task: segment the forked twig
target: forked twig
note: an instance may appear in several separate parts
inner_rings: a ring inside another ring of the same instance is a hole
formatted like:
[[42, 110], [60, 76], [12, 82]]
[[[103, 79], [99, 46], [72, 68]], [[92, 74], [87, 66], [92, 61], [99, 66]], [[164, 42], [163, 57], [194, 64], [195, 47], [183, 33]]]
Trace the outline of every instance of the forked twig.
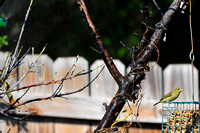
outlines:
[[[63, 93], [60, 93], [60, 91], [58, 91], [50, 96], [41, 98], [37, 98], [26, 101], [22, 103], [20, 103], [16, 105], [16, 104], [12, 106], [11, 106], [8, 108], [3, 110], [1, 113], [4, 113], [8, 111], [9, 110], [20, 107], [20, 106], [25, 105], [29, 103], [38, 101], [47, 100], [54, 98], [60, 97], [61, 99], [61, 97], [77, 93], [82, 91], [86, 88], [97, 79], [99, 75], [100, 75], [104, 68], [104, 66], [99, 73], [86, 85], [83, 87], [75, 91]], [[63, 84], [63, 82], [60, 83]]]

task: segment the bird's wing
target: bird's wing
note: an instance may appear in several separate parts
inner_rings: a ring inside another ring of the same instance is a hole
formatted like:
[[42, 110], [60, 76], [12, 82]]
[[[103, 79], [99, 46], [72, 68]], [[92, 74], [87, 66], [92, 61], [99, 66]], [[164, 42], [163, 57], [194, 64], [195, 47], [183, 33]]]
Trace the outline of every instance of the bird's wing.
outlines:
[[160, 100], [162, 100], [168, 97], [172, 96], [173, 92], [169, 92], [168, 94], [164, 95], [162, 99]]

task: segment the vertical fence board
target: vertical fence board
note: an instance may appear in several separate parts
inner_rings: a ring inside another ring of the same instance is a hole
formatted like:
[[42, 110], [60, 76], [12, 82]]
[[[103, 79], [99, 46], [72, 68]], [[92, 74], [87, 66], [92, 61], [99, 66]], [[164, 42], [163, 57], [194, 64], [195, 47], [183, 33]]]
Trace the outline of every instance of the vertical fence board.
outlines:
[[55, 123], [55, 132], [53, 133], [89, 133], [91, 132], [90, 129], [89, 123], [85, 122], [87, 123], [76, 123], [72, 121], [62, 120], [56, 120]]
[[[189, 64], [171, 64], [167, 66], [167, 67], [164, 71], [164, 87], [165, 91], [164, 92], [165, 94], [172, 90], [176, 88], [182, 88], [183, 90], [180, 95], [178, 99], [176, 100], [183, 101], [192, 101], [192, 66]], [[198, 81], [199, 83], [198, 76], [198, 71], [195, 67], [194, 70], [194, 78], [195, 96], [195, 100], [199, 101], [199, 88]]]
[[[24, 80], [20, 83], [20, 87], [29, 85], [43, 82], [45, 83], [51, 81], [52, 81], [53, 77], [52, 72], [52, 66], [53, 62], [51, 58], [50, 58], [46, 55], [42, 55], [39, 59], [37, 63], [36, 62], [36, 67], [30, 70], [35, 72], [31, 73], [29, 73], [25, 76]], [[35, 87], [30, 89], [28, 94], [27, 95], [28, 97], [30, 93], [33, 97], [33, 95], [42, 96], [46, 96], [52, 93], [52, 85], [47, 85], [49, 86], [43, 86]], [[27, 55], [24, 60], [24, 64], [23, 65], [19, 67], [19, 79], [26, 73], [28, 69], [28, 65], [29, 65], [37, 59], [38, 55]], [[23, 90], [22, 92], [24, 92]]]
[[46, 118], [33, 118], [32, 120], [30, 117], [28, 121], [19, 121], [19, 133], [54, 133], [54, 126], [53, 121]]
[[[91, 95], [92, 97], [107, 98], [112, 98], [114, 96], [118, 89], [117, 83], [114, 80], [107, 68], [105, 67], [103, 71], [97, 79], [92, 83], [91, 88]], [[125, 73], [125, 66], [122, 62], [118, 60], [114, 60], [114, 62], [116, 66], [123, 76]], [[91, 69], [93, 69], [97, 67], [98, 66], [103, 64], [103, 61], [101, 60], [97, 60], [91, 65]], [[97, 69], [99, 70], [96, 70], [90, 74], [91, 76], [91, 80], [98, 74], [101, 69]]]
[[[141, 82], [143, 97], [141, 105], [139, 110], [140, 120], [142, 121], [157, 122], [155, 123], [161, 122], [161, 115], [160, 108], [156, 108], [152, 105], [156, 102], [162, 97], [162, 68], [157, 64], [154, 63], [156, 62], [149, 62], [150, 72], [146, 72], [146, 78]], [[129, 107], [127, 105], [123, 108], [125, 109], [128, 109]], [[128, 68], [127, 71], [128, 73], [130, 70], [130, 68]], [[137, 131], [139, 131], [138, 129]]]
[[[118, 88], [117, 84], [114, 80], [107, 68], [105, 67], [101, 74], [99, 76], [91, 85], [91, 96], [96, 102], [96, 104], [100, 107], [95, 106], [95, 108], [93, 109], [98, 110], [95, 112], [100, 112], [95, 116], [98, 116], [94, 118], [96, 118], [101, 119], [106, 110], [105, 111], [105, 106], [103, 106], [103, 103], [105, 103], [109, 104], [110, 100], [115, 94]], [[114, 60], [114, 62], [116, 66], [123, 76], [124, 73], [125, 75], [125, 66], [122, 62], [118, 60]], [[103, 61], [101, 60], [96, 60], [91, 66], [90, 68], [91, 70], [103, 64]], [[90, 73], [90, 82], [101, 70], [101, 68], [100, 68]]]
[[10, 132], [8, 133], [18, 133], [18, 125], [17, 121], [7, 117], [1, 116], [0, 121], [0, 131], [3, 133], [7, 133], [9, 130], [10, 128]]
[[[150, 101], [155, 102], [156, 99], [156, 101], [162, 97], [162, 90], [163, 92], [162, 85], [162, 69], [158, 64], [154, 64], [157, 62], [152, 62], [154, 61], [150, 62], [149, 63], [150, 71], [148, 72], [146, 72], [146, 77], [143, 81], [142, 79], [141, 85], [143, 90], [144, 95], [143, 97], [143, 101], [148, 101], [148, 102]], [[127, 70], [128, 73], [130, 70], [130, 66]]]
[[[141, 85], [143, 89], [144, 95], [144, 101], [146, 100], [150, 101], [148, 100], [156, 100], [156, 101], [160, 99], [162, 95], [162, 68], [157, 64], [155, 65], [155, 62], [150, 62], [149, 64], [151, 71], [146, 73], [146, 79], [142, 81]], [[155, 66], [152, 68], [152, 67], [154, 64]]]
[[[54, 63], [54, 73], [58, 73], [56, 75], [56, 80], [58, 80], [64, 78], [66, 74], [70, 71], [70, 68], [74, 65], [76, 61], [76, 57], [67, 57], [65, 58], [58, 58]], [[63, 87], [61, 92], [70, 92], [75, 91], [87, 85], [88, 83], [88, 74], [80, 76], [79, 76], [75, 78], [69, 79], [65, 81], [64, 82]], [[77, 74], [78, 73], [83, 71], [83, 69], [86, 73], [88, 70], [88, 61], [83, 58], [84, 57], [79, 57], [78, 60], [76, 67], [76, 68], [73, 75]], [[78, 93], [72, 95], [77, 97], [81, 96], [82, 97], [89, 96], [89, 89], [88, 91], [89, 86], [82, 91]], [[54, 89], [55, 91], [58, 85], [54, 85]], [[70, 77], [71, 75], [71, 71], [68, 76], [66, 77]]]

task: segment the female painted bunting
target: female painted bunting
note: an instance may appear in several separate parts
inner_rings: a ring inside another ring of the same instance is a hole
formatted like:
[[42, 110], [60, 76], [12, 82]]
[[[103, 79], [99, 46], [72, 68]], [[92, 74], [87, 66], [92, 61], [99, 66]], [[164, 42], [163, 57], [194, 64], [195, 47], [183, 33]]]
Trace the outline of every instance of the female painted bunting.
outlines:
[[154, 106], [158, 104], [158, 103], [169, 102], [173, 101], [173, 100], [177, 99], [182, 90], [181, 88], [177, 88], [173, 90], [164, 96], [162, 97], [164, 98], [160, 99], [161, 100], [153, 105]]

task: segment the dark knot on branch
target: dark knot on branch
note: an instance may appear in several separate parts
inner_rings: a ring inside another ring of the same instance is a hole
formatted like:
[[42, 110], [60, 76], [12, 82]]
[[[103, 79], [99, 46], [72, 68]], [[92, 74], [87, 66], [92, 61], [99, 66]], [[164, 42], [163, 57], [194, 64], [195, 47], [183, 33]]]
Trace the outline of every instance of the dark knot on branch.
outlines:
[[155, 28], [162, 29], [167, 30], [167, 29], [162, 22], [158, 22], [155, 26], [157, 27]]

